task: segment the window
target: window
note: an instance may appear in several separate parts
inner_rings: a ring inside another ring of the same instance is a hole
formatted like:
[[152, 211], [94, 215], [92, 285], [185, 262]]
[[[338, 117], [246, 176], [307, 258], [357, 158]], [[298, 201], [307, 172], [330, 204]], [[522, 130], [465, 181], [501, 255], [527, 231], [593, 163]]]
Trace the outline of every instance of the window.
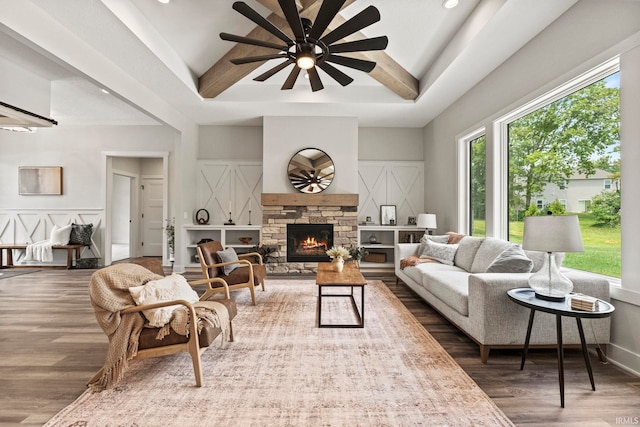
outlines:
[[485, 207], [486, 193], [486, 137], [483, 135], [469, 141], [469, 151], [470, 155], [469, 168], [470, 183], [469, 206], [469, 217], [470, 221], [469, 228], [469, 234], [476, 236], [486, 236], [486, 211]]
[[559, 201], [561, 205], [562, 205], [565, 210], [567, 209], [567, 200], [565, 199], [560, 199]]
[[[497, 122], [501, 127], [501, 139], [507, 154], [504, 169], [508, 199], [503, 207], [506, 211], [508, 239], [517, 242], [522, 241], [524, 215], [538, 214], [543, 205], [542, 199], [557, 199], [553, 188], [567, 191], [560, 202], [566, 208], [577, 209], [577, 212], [566, 212], [579, 215], [585, 251], [581, 253], [570, 253], [566, 255], [563, 266], [619, 277], [621, 273], [620, 227], [619, 222], [612, 227], [602, 227], [603, 222], [620, 215], [619, 196], [620, 181], [613, 185], [613, 180], [620, 176], [619, 107], [619, 64], [615, 59], [507, 115]], [[578, 200], [578, 194], [572, 195], [571, 191], [585, 191], [579, 187], [568, 189], [567, 184], [570, 177], [577, 175], [593, 175], [597, 169], [604, 170], [612, 177], [604, 180], [604, 192], [586, 198], [584, 193]], [[617, 193], [617, 199], [605, 195]], [[606, 236], [601, 235], [606, 229]]]

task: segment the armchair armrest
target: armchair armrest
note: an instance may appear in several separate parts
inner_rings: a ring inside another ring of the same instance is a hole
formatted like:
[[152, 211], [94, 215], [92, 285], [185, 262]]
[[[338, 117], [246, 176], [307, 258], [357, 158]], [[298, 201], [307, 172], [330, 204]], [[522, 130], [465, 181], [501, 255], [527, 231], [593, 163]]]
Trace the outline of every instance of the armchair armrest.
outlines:
[[242, 260], [244, 258], [248, 258], [253, 257], [257, 258], [258, 262], [258, 264], [262, 265], [263, 264], [262, 257], [258, 252], [249, 252], [251, 253], [239, 254], [238, 253], [238, 258]]
[[200, 300], [207, 300], [215, 291], [213, 287], [212, 288], [212, 283], [217, 283], [222, 284], [225, 291], [225, 298], [230, 299], [229, 287], [226, 281], [218, 277], [207, 279], [201, 279], [189, 282], [188, 283], [189, 285], [194, 286], [204, 284], [208, 287], [205, 292], [200, 298]]
[[218, 263], [210, 264], [205, 264], [205, 268], [222, 267], [227, 265], [238, 264], [244, 264], [250, 266], [251, 266], [251, 262], [248, 260], [244, 259], [240, 259], [236, 261], [231, 261]]

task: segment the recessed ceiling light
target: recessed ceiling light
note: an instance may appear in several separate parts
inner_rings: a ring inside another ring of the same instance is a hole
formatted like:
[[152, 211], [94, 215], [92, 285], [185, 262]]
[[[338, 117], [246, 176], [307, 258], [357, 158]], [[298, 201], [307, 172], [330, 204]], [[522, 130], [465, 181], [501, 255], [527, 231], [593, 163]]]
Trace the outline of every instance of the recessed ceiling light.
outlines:
[[442, 5], [444, 6], [442, 7], [449, 9], [453, 8], [457, 6], [459, 2], [459, 0], [444, 0]]
[[169, 0], [158, 0], [158, 2], [165, 4], [169, 3], [171, 1]]
[[107, 94], [107, 95], [111, 93], [107, 90], [103, 88], [100, 89], [100, 90], [103, 94]]

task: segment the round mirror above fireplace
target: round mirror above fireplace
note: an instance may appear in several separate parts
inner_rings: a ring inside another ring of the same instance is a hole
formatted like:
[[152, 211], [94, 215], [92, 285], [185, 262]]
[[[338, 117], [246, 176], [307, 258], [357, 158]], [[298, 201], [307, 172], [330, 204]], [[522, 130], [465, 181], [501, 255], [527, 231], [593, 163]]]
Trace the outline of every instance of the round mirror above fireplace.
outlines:
[[291, 159], [288, 166], [288, 177], [293, 187], [302, 193], [319, 193], [325, 190], [331, 183], [334, 177], [334, 165], [332, 160], [323, 150], [312, 148], [308, 148], [298, 151]]

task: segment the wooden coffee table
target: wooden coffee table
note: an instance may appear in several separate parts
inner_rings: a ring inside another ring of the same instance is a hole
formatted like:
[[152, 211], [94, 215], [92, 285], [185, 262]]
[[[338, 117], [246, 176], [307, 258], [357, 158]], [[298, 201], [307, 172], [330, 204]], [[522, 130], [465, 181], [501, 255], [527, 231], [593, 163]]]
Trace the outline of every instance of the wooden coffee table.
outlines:
[[[342, 273], [334, 271], [331, 263], [319, 263], [316, 278], [316, 283], [318, 286], [318, 304], [317, 315], [319, 328], [364, 328], [364, 288], [367, 282], [354, 262], [345, 263]], [[345, 297], [350, 298], [353, 309], [359, 322], [355, 324], [323, 324], [321, 320], [322, 312], [322, 303], [323, 299], [328, 297]], [[351, 290], [350, 294], [323, 294], [323, 287], [349, 287]], [[354, 287], [360, 287], [360, 308], [359, 310], [354, 295]]]

